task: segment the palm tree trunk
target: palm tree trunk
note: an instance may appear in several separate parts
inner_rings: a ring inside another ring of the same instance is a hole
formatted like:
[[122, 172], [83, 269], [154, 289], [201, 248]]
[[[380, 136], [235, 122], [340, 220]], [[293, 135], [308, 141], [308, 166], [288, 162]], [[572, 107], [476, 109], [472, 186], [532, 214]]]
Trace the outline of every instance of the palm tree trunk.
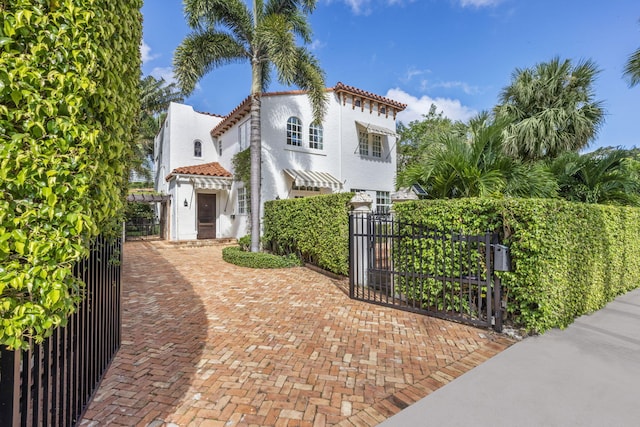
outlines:
[[261, 97], [261, 84], [262, 80], [261, 71], [261, 65], [258, 59], [254, 57], [252, 61], [252, 86], [251, 90], [250, 131], [250, 167], [251, 195], [250, 206], [251, 210], [250, 214], [251, 224], [251, 252], [260, 252], [260, 239], [261, 231], [260, 222], [261, 214], [260, 210], [261, 204], [261, 124], [260, 119]]

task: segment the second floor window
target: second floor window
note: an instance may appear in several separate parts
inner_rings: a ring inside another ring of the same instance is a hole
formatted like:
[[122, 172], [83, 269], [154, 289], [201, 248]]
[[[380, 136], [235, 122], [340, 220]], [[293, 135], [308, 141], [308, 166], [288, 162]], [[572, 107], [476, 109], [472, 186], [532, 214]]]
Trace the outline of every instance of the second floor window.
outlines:
[[309, 148], [323, 150], [323, 129], [322, 125], [317, 123], [312, 123], [309, 128]]
[[241, 151], [249, 147], [250, 143], [250, 120], [248, 120], [238, 126], [238, 136], [239, 150]]
[[202, 145], [201, 141], [197, 140], [195, 140], [193, 146], [194, 157], [202, 157]]
[[358, 135], [359, 143], [359, 154], [365, 156], [369, 155], [369, 140], [368, 135], [367, 133], [363, 131], [359, 131]]
[[290, 117], [287, 122], [287, 134], [286, 141], [287, 145], [298, 146], [302, 146], [302, 125], [300, 119], [296, 117]]
[[374, 134], [370, 136], [373, 138], [371, 139], [372, 143], [372, 150], [371, 155], [374, 157], [378, 157], [379, 159], [382, 155], [382, 139], [381, 135]]

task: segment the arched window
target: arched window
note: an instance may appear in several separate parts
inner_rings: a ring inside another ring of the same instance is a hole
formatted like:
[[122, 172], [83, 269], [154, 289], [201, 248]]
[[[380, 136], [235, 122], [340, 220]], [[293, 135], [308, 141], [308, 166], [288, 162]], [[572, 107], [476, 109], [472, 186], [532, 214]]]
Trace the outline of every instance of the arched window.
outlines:
[[317, 123], [312, 123], [309, 127], [309, 148], [323, 150], [323, 128], [321, 124]]
[[296, 117], [290, 117], [287, 121], [287, 137], [286, 141], [287, 145], [300, 146], [302, 145], [302, 125], [300, 119]]
[[202, 145], [201, 141], [197, 140], [195, 140], [193, 146], [194, 157], [202, 157]]

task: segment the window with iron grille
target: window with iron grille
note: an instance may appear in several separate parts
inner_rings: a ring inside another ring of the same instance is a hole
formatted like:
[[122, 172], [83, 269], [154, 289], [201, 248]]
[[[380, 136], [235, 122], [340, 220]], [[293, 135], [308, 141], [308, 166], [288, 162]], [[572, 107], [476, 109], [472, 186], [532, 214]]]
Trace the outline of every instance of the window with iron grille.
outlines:
[[287, 145], [298, 146], [302, 146], [302, 125], [300, 119], [296, 117], [290, 117], [287, 122], [287, 137], [286, 141]]
[[309, 148], [323, 150], [323, 129], [322, 125], [317, 123], [312, 123], [309, 128]]
[[197, 140], [195, 140], [193, 146], [194, 153], [194, 157], [202, 157], [202, 145], [201, 141]]

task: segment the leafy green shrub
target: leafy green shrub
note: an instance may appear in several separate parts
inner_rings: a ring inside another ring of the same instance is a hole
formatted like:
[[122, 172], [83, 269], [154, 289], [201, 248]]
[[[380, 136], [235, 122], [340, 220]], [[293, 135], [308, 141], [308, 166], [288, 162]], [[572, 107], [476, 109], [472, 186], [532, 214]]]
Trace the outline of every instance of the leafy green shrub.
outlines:
[[237, 246], [223, 248], [222, 255], [224, 260], [229, 263], [240, 266], [252, 268], [266, 269], [277, 268], [287, 268], [299, 266], [302, 264], [296, 256], [292, 254], [284, 256], [275, 255], [267, 253], [255, 252], [247, 252]]
[[140, 61], [139, 47], [141, 32], [140, 0], [68, 0], [61, 2], [37, 0], [18, 0], [0, 3], [0, 133], [2, 140], [0, 144], [0, 343], [12, 347], [26, 347], [28, 336], [40, 343], [56, 326], [64, 324], [82, 296], [82, 283], [73, 276], [73, 264], [88, 254], [89, 243], [100, 233], [119, 234], [124, 192], [127, 182], [129, 144], [138, 107], [137, 95]]
[[240, 248], [244, 251], [249, 251], [251, 244], [251, 235], [246, 235], [242, 237], [241, 237], [238, 241]]
[[265, 203], [263, 240], [266, 247], [278, 254], [298, 253], [303, 260], [337, 274], [348, 275], [348, 238], [349, 203], [354, 193], [338, 193], [297, 199], [270, 201]]
[[127, 202], [125, 206], [125, 220], [134, 219], [136, 218], [153, 219], [155, 218], [155, 211], [152, 205], [148, 203], [136, 202]]
[[475, 234], [488, 230], [500, 233], [503, 242], [510, 247], [513, 272], [499, 273], [502, 279], [507, 305], [508, 318], [516, 325], [529, 331], [540, 332], [556, 327], [565, 327], [580, 315], [599, 309], [618, 295], [640, 286], [640, 208], [576, 203], [546, 199], [471, 199], [406, 202], [394, 206], [399, 220], [412, 222], [443, 230], [455, 230]]

